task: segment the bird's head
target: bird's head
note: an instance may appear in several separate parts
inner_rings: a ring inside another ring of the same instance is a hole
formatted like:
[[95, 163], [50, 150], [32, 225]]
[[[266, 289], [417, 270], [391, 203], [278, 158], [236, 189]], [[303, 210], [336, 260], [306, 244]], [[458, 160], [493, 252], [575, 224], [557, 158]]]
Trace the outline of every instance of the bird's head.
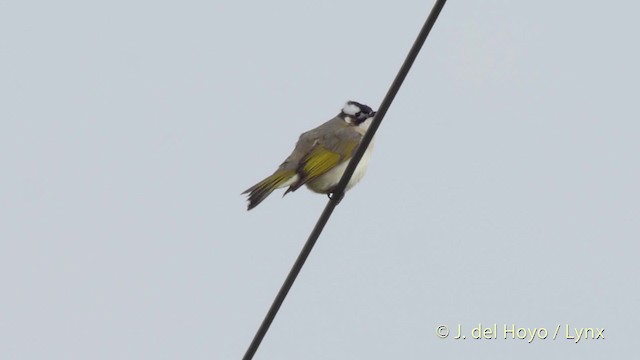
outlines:
[[[372, 110], [369, 106], [353, 101], [348, 101], [343, 107], [339, 116], [346, 122], [351, 125], [359, 126], [363, 124], [366, 120], [373, 118], [376, 112]], [[366, 122], [370, 124], [370, 121]]]

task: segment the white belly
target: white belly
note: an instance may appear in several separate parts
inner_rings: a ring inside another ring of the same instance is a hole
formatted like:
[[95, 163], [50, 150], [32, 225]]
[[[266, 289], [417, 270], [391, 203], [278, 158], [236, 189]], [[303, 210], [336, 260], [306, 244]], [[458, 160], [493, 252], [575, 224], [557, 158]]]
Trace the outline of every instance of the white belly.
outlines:
[[[310, 190], [320, 193], [326, 193], [337, 185], [347, 167], [349, 161], [344, 161], [326, 173], [306, 184]], [[345, 190], [346, 192], [359, 182], [364, 176], [366, 172], [373, 148], [373, 143], [370, 144], [364, 154], [357, 166]]]

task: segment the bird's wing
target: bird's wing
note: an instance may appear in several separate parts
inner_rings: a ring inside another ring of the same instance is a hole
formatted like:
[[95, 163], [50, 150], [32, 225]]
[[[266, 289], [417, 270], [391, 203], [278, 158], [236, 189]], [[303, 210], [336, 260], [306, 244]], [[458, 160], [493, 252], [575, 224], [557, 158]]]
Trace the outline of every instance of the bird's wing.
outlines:
[[341, 162], [350, 158], [352, 150], [357, 146], [357, 141], [349, 147], [345, 146], [345, 152], [339, 151], [335, 152], [326, 148], [324, 145], [317, 145], [304, 159], [301, 169], [306, 181], [310, 181], [317, 177], [322, 175], [333, 168]]
[[293, 191], [310, 181], [326, 173], [342, 162], [351, 158], [361, 139], [361, 135], [349, 127], [340, 127], [324, 134], [323, 136], [317, 137], [313, 140], [313, 144], [305, 155], [298, 164], [298, 173], [300, 177], [299, 181], [292, 185], [288, 191]]

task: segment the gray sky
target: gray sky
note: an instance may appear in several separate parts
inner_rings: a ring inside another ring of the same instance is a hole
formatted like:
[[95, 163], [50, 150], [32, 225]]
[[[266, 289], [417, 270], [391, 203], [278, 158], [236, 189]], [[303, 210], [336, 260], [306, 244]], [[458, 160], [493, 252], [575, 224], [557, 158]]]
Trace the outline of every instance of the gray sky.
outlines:
[[[433, 2], [300, 1], [35, 1], [4, 1], [0, 5], [0, 285], [0, 358], [7, 359], [240, 359], [327, 200], [304, 189], [283, 198], [277, 192], [249, 214], [240, 192], [272, 172], [291, 150], [299, 134], [331, 118], [349, 98], [377, 108], [428, 13]], [[449, 1], [379, 131], [369, 173], [338, 207], [256, 355], [255, 359], [350, 359], [507, 358], [630, 358], [635, 350], [640, 301], [638, 249], [640, 196], [638, 85], [640, 81], [637, 16], [640, 6], [632, 1]], [[503, 339], [503, 325], [547, 329], [548, 339]], [[605, 340], [565, 340], [566, 326], [604, 328]], [[498, 339], [471, 340], [471, 328], [498, 326]], [[448, 325], [452, 334], [445, 340], [435, 336], [438, 325]], [[453, 340], [459, 323], [468, 339]], [[550, 338], [559, 323], [563, 327], [556, 341]]]

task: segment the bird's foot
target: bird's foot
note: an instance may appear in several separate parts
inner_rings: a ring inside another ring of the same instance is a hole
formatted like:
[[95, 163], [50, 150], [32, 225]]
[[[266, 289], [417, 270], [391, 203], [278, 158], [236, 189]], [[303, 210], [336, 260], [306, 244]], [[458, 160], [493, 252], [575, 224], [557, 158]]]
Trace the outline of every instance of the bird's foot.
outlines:
[[332, 200], [336, 202], [336, 205], [340, 203], [344, 197], [344, 192], [343, 192], [339, 194], [334, 192], [331, 192], [327, 194], [327, 195], [330, 200]]

